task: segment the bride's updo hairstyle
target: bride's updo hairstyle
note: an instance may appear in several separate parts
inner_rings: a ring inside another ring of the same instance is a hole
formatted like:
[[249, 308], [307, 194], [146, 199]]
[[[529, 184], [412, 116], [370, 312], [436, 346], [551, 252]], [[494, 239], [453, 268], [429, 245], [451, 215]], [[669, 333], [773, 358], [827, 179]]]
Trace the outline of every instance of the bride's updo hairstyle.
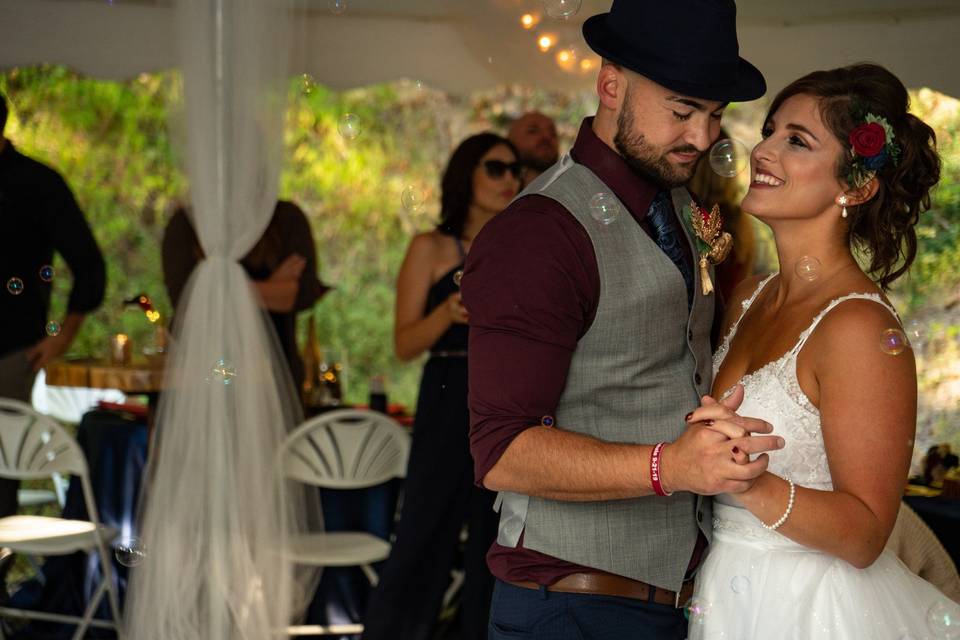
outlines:
[[936, 150], [936, 138], [933, 129], [908, 111], [909, 99], [907, 90], [897, 77], [881, 66], [863, 63], [831, 70], [813, 72], [789, 84], [774, 99], [767, 114], [767, 120], [791, 96], [802, 94], [818, 98], [821, 118], [846, 151], [838, 158], [836, 176], [853, 189], [858, 185], [850, 184], [850, 177], [863, 170], [864, 158], [853, 155], [850, 133], [865, 123], [865, 114], [886, 120], [893, 132], [899, 158], [886, 157], [875, 171], [879, 189], [873, 198], [858, 206], [848, 206], [848, 239], [851, 245], [865, 251], [869, 257], [868, 272], [884, 290], [909, 269], [916, 255], [917, 241], [914, 227], [921, 212], [930, 208], [930, 191], [940, 178], [940, 160]]

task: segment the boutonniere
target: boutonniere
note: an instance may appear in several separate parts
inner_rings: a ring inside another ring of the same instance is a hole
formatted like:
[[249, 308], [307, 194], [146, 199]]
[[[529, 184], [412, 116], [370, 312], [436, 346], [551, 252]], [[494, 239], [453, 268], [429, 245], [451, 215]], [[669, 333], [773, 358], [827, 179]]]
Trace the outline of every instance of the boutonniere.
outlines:
[[709, 272], [709, 265], [716, 265], [722, 262], [729, 254], [733, 245], [733, 239], [729, 233], [722, 231], [722, 218], [720, 214], [718, 205], [714, 205], [710, 211], [700, 208], [695, 202], [691, 202], [688, 214], [691, 225], [696, 235], [699, 257], [701, 288], [703, 295], [708, 295], [713, 292], [714, 288]]

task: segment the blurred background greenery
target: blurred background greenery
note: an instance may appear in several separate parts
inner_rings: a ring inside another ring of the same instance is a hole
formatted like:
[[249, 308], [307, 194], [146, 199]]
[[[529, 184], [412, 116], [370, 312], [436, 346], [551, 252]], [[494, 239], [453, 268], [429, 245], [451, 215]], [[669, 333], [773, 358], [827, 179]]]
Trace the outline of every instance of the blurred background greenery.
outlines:
[[[347, 402], [365, 403], [370, 376], [385, 375], [390, 400], [414, 406], [420, 363], [401, 364], [392, 354], [392, 323], [395, 277], [411, 235], [431, 227], [437, 217], [439, 176], [453, 147], [467, 135], [488, 129], [504, 132], [510, 119], [529, 109], [538, 109], [557, 120], [563, 151], [571, 146], [581, 119], [596, 107], [591, 93], [547, 93], [514, 86], [458, 97], [407, 81], [336, 93], [303, 78], [293, 79], [285, 135], [287, 162], [281, 178], [281, 197], [296, 201], [311, 218], [322, 279], [335, 287], [313, 310], [322, 346], [343, 353]], [[74, 355], [104, 355], [108, 334], [121, 331], [131, 335], [135, 345], [147, 345], [152, 329], [140, 311], [121, 302], [142, 291], [150, 295], [165, 320], [173, 313], [162, 283], [159, 247], [166, 221], [176, 203], [185, 200], [187, 183], [177, 164], [177, 150], [170, 134], [168, 106], [177, 80], [171, 73], [145, 74], [124, 83], [83, 78], [60, 66], [12, 69], [0, 74], [0, 87], [13, 107], [6, 135], [23, 151], [62, 172], [85, 212], [108, 262], [108, 288], [105, 302], [85, 326], [70, 352]], [[932, 207], [919, 223], [920, 251], [915, 265], [892, 293], [902, 315], [919, 326], [926, 344], [918, 348], [922, 397], [918, 442], [951, 441], [960, 448], [960, 139], [960, 102], [924, 88], [912, 92], [913, 111], [936, 129], [945, 170]], [[766, 103], [732, 104], [724, 121], [727, 129], [750, 148], [757, 140]], [[758, 271], [777, 269], [768, 231], [758, 223]], [[349, 112], [359, 117], [360, 136], [348, 141], [338, 134], [338, 120]], [[70, 278], [57, 278], [52, 317], [62, 316]], [[426, 196], [425, 204], [415, 211], [401, 206], [401, 193], [410, 186]], [[301, 335], [308, 313], [300, 316]], [[63, 263], [55, 265], [61, 274], [67, 271]]]

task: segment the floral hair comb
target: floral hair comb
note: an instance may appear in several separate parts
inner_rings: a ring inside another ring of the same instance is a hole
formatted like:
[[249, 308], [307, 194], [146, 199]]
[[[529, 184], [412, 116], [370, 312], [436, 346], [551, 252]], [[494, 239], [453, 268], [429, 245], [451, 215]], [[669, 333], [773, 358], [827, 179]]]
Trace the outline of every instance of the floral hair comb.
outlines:
[[850, 170], [846, 178], [847, 184], [859, 189], [875, 177], [876, 172], [891, 162], [897, 164], [900, 154], [900, 147], [894, 141], [895, 135], [888, 121], [883, 117], [868, 113], [863, 118], [864, 122], [851, 131], [848, 138], [851, 156]]

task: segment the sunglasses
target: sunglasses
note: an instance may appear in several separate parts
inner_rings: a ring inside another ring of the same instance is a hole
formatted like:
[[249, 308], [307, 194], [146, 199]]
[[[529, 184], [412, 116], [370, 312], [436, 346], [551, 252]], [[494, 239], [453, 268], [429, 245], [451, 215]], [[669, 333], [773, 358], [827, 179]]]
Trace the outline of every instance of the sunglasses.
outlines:
[[483, 162], [484, 169], [489, 177], [493, 179], [500, 179], [509, 170], [513, 177], [519, 180], [523, 172], [523, 165], [517, 161], [509, 163], [499, 160], [491, 159]]

